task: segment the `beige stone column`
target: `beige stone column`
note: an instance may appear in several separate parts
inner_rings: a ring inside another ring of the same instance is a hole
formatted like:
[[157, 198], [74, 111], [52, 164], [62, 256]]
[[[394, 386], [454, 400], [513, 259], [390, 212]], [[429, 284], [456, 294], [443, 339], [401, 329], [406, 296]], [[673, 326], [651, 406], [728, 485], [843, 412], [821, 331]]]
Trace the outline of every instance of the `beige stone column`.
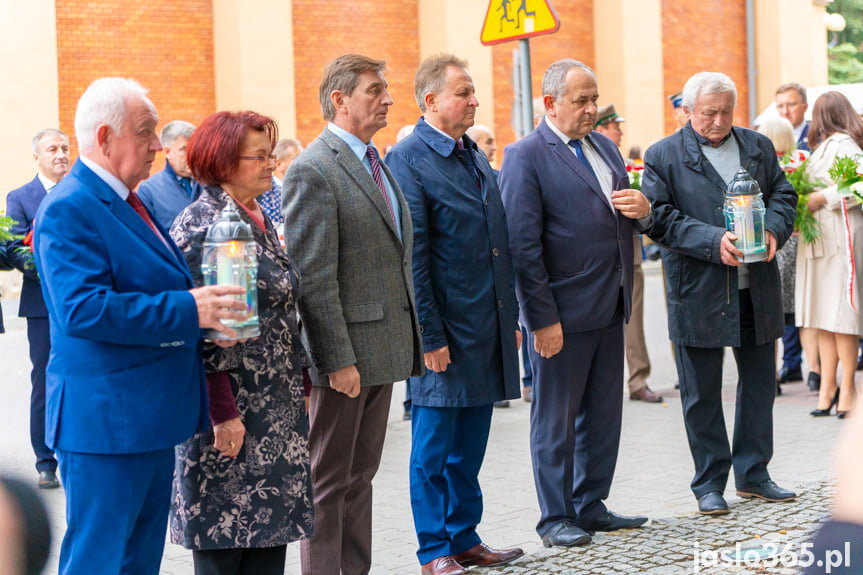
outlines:
[[824, 2], [817, 0], [758, 0], [755, 4], [756, 88], [757, 113], [763, 111], [774, 99], [776, 87], [785, 82], [796, 82], [808, 87], [828, 84], [827, 59], [827, 46], [828, 36], [824, 22]]
[[0, 10], [3, 15], [0, 19], [0, 79], [0, 126], [4, 126], [0, 133], [0, 209], [5, 210], [5, 200], [7, 193], [31, 180], [38, 170], [32, 158], [31, 138], [42, 128], [59, 128], [59, 104], [55, 4], [53, 0], [36, 1], [5, 4]]
[[216, 102], [216, 110], [240, 110], [249, 109], [274, 118], [278, 122], [280, 138], [295, 137], [296, 125], [292, 2], [284, 0], [258, 0], [252, 4], [239, 0], [213, 0], [214, 37], [214, 59]]
[[664, 136], [664, 106], [668, 105], [663, 84], [663, 58], [661, 0], [594, 0], [594, 16], [596, 71], [600, 97], [599, 104], [604, 105], [613, 102], [618, 113], [627, 120], [623, 125], [624, 136], [621, 145], [621, 152], [625, 157], [632, 145], [640, 146], [643, 154], [647, 147]]
[[488, 6], [487, 0], [418, 0], [420, 60], [437, 53], [446, 52], [468, 60], [470, 72], [473, 78], [479, 103], [476, 115], [476, 122], [490, 126], [494, 124], [492, 48], [481, 45], [480, 35]]

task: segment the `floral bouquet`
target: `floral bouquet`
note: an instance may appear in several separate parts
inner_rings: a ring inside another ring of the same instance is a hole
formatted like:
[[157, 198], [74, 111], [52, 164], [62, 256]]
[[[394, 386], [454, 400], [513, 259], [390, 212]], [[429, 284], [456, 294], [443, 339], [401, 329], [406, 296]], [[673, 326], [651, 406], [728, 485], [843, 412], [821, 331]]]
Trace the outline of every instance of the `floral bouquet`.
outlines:
[[[0, 245], [0, 249], [7, 251], [7, 244], [13, 240], [23, 239], [23, 243], [28, 247], [18, 247], [15, 251], [19, 253], [26, 253], [27, 257], [25, 258], [24, 265], [26, 269], [32, 269], [35, 265], [33, 257], [32, 234], [32, 230], [24, 237], [12, 233], [11, 228], [19, 222], [7, 216], [2, 212], [0, 212]], [[6, 253], [11, 253], [11, 247], [8, 247], [10, 251]]]
[[641, 182], [643, 174], [644, 168], [643, 164], [637, 165], [627, 164], [626, 169], [631, 189], [641, 190]]
[[806, 244], [811, 244], [822, 234], [818, 222], [808, 207], [809, 196], [821, 182], [813, 182], [809, 177], [806, 171], [809, 156], [809, 152], [801, 150], [793, 150], [780, 157], [779, 162], [781, 167], [785, 173], [788, 181], [793, 187], [798, 196], [797, 209], [794, 226]]

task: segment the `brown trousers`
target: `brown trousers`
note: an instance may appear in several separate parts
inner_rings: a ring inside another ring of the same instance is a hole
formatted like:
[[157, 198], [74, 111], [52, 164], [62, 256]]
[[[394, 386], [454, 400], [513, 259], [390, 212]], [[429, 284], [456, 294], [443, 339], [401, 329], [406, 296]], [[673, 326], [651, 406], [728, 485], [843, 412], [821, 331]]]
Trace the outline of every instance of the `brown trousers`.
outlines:
[[630, 319], [624, 330], [625, 346], [625, 354], [629, 375], [627, 382], [630, 394], [635, 392], [647, 386], [647, 382], [651, 369], [644, 332], [644, 275], [642, 267], [642, 250], [639, 236], [634, 236], [634, 269], [632, 303]]
[[378, 469], [385, 437], [392, 390], [392, 384], [363, 387], [358, 397], [353, 399], [328, 387], [313, 386], [309, 400], [310, 434], [309, 440], [314, 494], [314, 532], [312, 538], [301, 542], [302, 575], [363, 575], [369, 573], [371, 565], [372, 525], [372, 480]]

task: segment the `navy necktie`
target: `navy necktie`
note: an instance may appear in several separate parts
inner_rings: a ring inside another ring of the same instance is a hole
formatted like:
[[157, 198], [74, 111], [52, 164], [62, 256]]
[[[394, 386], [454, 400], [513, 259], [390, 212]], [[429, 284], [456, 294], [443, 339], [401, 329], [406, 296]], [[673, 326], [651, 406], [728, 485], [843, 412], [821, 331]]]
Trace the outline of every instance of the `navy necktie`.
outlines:
[[458, 139], [457, 142], [457, 156], [461, 161], [463, 165], [474, 178], [478, 188], [481, 188], [481, 183], [477, 168], [476, 168], [469, 150], [465, 146], [462, 139]]
[[581, 140], [571, 139], [568, 144], [575, 149], [577, 157], [588, 170], [593, 177], [598, 186], [599, 185], [599, 181], [590, 163], [583, 152]]

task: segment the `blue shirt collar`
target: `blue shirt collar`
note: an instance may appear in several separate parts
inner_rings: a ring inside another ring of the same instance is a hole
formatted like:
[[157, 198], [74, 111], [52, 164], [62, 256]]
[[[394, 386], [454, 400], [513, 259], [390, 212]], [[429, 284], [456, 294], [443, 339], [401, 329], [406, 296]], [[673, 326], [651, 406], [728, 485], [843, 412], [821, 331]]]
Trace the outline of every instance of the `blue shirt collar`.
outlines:
[[[442, 156], [446, 157], [452, 154], [458, 143], [450, 136], [426, 121], [424, 117], [421, 117], [415, 127], [415, 132], [429, 147]], [[462, 139], [466, 148], [476, 149], [476, 145], [466, 134]]]
[[363, 142], [358, 137], [351, 133], [330, 122], [327, 127], [333, 133], [345, 142], [361, 162], [366, 156], [366, 151], [367, 145], [372, 146], [378, 153], [378, 158], [381, 155], [372, 141], [367, 144]]

